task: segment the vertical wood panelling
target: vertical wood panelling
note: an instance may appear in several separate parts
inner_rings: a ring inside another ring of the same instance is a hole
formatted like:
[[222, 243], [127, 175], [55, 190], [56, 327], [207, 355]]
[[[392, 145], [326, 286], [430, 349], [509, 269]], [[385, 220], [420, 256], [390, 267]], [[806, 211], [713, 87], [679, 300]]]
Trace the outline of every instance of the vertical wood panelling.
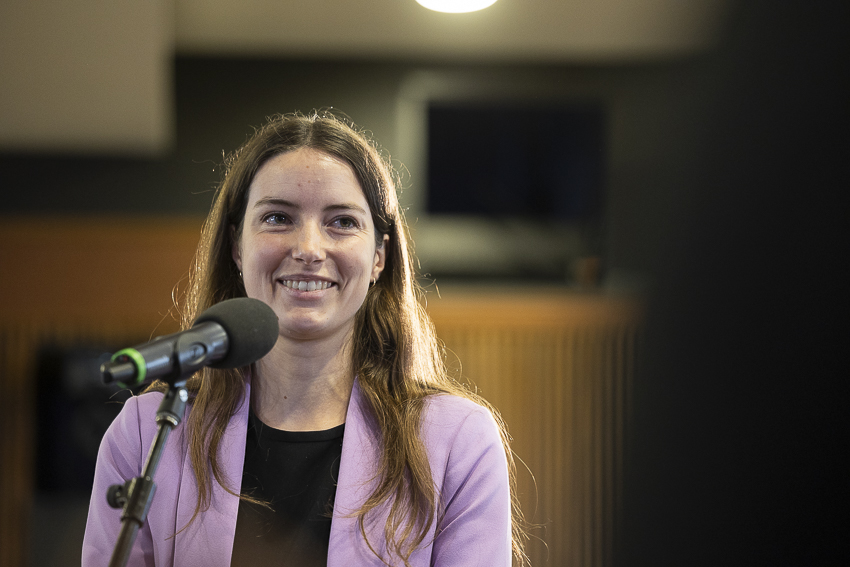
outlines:
[[2, 462], [0, 469], [0, 566], [24, 565], [27, 559], [21, 543], [25, 537], [29, 511], [29, 495], [32, 489], [32, 471], [26, 464], [32, 462], [32, 434], [31, 389], [26, 381], [12, 378], [24, 375], [31, 362], [30, 336], [32, 331], [26, 328], [0, 329], [0, 400], [0, 458]]
[[0, 567], [28, 565], [29, 519], [34, 490], [35, 464], [34, 429], [37, 352], [46, 343], [69, 347], [79, 344], [133, 344], [153, 334], [165, 334], [178, 328], [175, 321], [165, 316], [172, 304], [171, 291], [187, 272], [199, 234], [200, 219], [136, 218], [74, 218], [20, 217], [0, 219], [0, 417]]
[[518, 490], [529, 521], [546, 526], [529, 542], [528, 551], [532, 565], [604, 567], [612, 564], [616, 525], [622, 492], [622, 461], [628, 384], [633, 369], [634, 339], [639, 314], [634, 304], [624, 300], [590, 299], [557, 292], [522, 303], [510, 295], [491, 291], [483, 294], [468, 290], [445, 294], [442, 300], [432, 301], [429, 309], [441, 339], [462, 364], [463, 378], [478, 388], [480, 393], [496, 406], [508, 424], [518, 462]]

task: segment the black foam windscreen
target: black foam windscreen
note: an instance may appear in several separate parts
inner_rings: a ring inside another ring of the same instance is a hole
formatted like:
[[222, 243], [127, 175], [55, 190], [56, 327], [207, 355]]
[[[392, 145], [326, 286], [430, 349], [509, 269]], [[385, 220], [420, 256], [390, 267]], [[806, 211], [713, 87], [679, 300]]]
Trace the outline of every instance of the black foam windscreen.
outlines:
[[205, 322], [215, 322], [222, 326], [228, 336], [229, 344], [226, 356], [209, 366], [215, 368], [235, 368], [248, 365], [265, 356], [272, 348], [276, 342], [279, 331], [278, 318], [272, 308], [260, 300], [249, 298], [237, 298], [223, 301], [209, 308], [196, 319], [195, 325]]

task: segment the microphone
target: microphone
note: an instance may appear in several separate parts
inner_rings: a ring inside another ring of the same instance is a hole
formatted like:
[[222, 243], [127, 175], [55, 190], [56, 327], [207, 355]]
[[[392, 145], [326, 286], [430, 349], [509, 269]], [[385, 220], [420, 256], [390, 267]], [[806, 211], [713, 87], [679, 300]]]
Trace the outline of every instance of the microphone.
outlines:
[[116, 352], [110, 361], [101, 365], [100, 369], [104, 383], [116, 382], [124, 388], [155, 379], [160, 379], [172, 384], [190, 376], [202, 367], [209, 366], [213, 368], [235, 368], [248, 365], [265, 356], [276, 343], [279, 331], [277, 316], [271, 308], [261, 301], [249, 298], [237, 298], [223, 301], [209, 308], [197, 318], [192, 328], [173, 334], [157, 338], [148, 343]]

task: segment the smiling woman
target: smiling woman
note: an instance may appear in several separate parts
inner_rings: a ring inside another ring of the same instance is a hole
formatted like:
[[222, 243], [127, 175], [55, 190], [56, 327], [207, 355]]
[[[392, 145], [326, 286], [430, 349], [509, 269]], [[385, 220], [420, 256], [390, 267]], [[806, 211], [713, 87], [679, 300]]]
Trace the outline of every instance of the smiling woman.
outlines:
[[[228, 160], [226, 173], [202, 233], [183, 310], [184, 325], [191, 326], [197, 314], [225, 299], [248, 296], [267, 302], [279, 317], [279, 336], [273, 351], [251, 366], [235, 370], [203, 369], [186, 384], [193, 394], [187, 419], [177, 429], [163, 456], [156, 495], [129, 562], [135, 565], [270, 565], [285, 560], [300, 565], [510, 566], [513, 554], [523, 564], [524, 524], [513, 490], [514, 467], [504, 425], [487, 402], [448, 378], [432, 325], [419, 302], [406, 226], [397, 199], [394, 172], [376, 148], [350, 124], [329, 114], [276, 116]], [[118, 512], [101, 503], [105, 488], [140, 473], [143, 453], [156, 431], [152, 421], [139, 418], [153, 412], [162, 396], [155, 384], [152, 391], [129, 401], [107, 433], [100, 450], [83, 552], [83, 565], [105, 564], [118, 531]]]
[[303, 148], [276, 156], [262, 166], [249, 187], [245, 218], [236, 228], [233, 246], [233, 258], [243, 276], [246, 294], [261, 299], [274, 308], [279, 317], [282, 337], [303, 339], [334, 335], [335, 339], [324, 342], [332, 353], [339, 353], [351, 334], [355, 314], [365, 298], [370, 282], [377, 280], [385, 264], [385, 241], [389, 236], [377, 232], [368, 210], [369, 206], [352, 168], [346, 162], [318, 150]]

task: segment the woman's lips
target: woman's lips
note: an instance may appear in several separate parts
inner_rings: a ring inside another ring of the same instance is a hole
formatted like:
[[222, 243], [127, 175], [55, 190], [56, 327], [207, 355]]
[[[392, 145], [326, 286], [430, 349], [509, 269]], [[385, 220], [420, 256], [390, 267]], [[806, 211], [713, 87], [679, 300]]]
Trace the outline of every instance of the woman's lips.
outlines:
[[314, 291], [327, 289], [335, 285], [334, 283], [326, 280], [299, 280], [286, 279], [282, 280], [278, 280], [287, 288], [298, 291]]

